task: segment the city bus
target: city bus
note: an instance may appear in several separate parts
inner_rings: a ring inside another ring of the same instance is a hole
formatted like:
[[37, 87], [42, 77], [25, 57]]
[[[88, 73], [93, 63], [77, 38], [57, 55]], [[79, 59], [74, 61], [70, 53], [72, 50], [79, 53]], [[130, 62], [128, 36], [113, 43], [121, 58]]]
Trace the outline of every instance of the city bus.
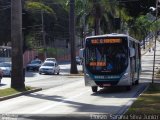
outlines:
[[11, 47], [9, 46], [0, 46], [0, 62], [11, 62]]
[[99, 86], [100, 87], [121, 86], [125, 86], [129, 91], [132, 87], [132, 85], [136, 85], [139, 84], [139, 80], [141, 69], [141, 60], [140, 43], [139, 41], [125, 34], [121, 34], [113, 33], [114, 34], [110, 34], [94, 36], [86, 37], [84, 45], [84, 49], [80, 51], [81, 57], [83, 56], [83, 66], [85, 82], [85, 86], [91, 86], [91, 88], [93, 92], [97, 92]]

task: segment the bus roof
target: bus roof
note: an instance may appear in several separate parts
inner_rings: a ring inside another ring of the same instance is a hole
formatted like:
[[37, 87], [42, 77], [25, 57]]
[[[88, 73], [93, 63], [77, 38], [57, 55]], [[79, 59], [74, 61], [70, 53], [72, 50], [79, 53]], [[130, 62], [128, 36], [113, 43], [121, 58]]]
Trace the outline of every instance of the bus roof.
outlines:
[[126, 34], [120, 34], [116, 33], [113, 33], [109, 34], [99, 35], [93, 36], [89, 36], [85, 38], [87, 39], [88, 38], [92, 38], [105, 37], [126, 37], [131, 38], [129, 39], [136, 42], [140, 42], [139, 41]]

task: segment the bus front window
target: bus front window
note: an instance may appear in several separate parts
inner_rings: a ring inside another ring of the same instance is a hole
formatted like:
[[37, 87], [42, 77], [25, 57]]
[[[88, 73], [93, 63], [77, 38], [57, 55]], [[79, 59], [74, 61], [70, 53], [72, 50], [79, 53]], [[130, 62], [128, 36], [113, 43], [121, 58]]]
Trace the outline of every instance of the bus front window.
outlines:
[[125, 40], [124, 42], [117, 44], [104, 44], [90, 45], [86, 45], [85, 56], [85, 65], [88, 71], [92, 73], [92, 74], [99, 75], [107, 75], [121, 74], [127, 68], [128, 64], [128, 50], [127, 43]]

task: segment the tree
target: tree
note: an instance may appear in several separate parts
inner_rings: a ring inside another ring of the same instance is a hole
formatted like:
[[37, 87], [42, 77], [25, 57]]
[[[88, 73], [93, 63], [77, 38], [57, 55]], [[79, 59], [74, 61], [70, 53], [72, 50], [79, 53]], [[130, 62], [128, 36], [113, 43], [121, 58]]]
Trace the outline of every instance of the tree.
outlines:
[[22, 37], [22, 9], [21, 0], [12, 0], [11, 3], [11, 31], [12, 47], [12, 68], [11, 83], [11, 87], [17, 89], [25, 88], [23, 68], [23, 50], [22, 48], [23, 46], [22, 42], [23, 44]]
[[[46, 39], [46, 35], [44, 21], [44, 15], [45, 13], [52, 14], [54, 16], [55, 13], [54, 13], [53, 9], [48, 6], [47, 6], [40, 2], [28, 1], [27, 1], [25, 5], [25, 8], [28, 10], [30, 10], [34, 12], [39, 12], [41, 16], [40, 21], [41, 19], [41, 29], [43, 44], [44, 54], [44, 58], [46, 58], [47, 54]], [[34, 35], [35, 37], [35, 32]], [[34, 41], [35, 43], [35, 38]]]
[[75, 1], [74, 0], [70, 0], [70, 8], [69, 23], [69, 31], [70, 37], [71, 51], [71, 66], [70, 73], [75, 74], [79, 73], [78, 72], [76, 62], [75, 47], [75, 15], [74, 17], [75, 13], [74, 14], [75, 6]]
[[1, 17], [0, 22], [0, 45], [7, 45], [7, 43], [11, 41], [11, 12], [10, 3], [9, 5], [10, 0], [1, 0], [0, 3], [0, 19]]
[[[67, 12], [59, 2], [61, 1], [56, 2], [56, 0], [48, 0], [42, 1], [32, 0], [28, 0], [30, 1], [26, 1], [25, 8], [28, 14], [27, 17], [32, 19], [29, 22], [28, 20], [24, 23], [31, 24], [27, 26], [34, 26], [32, 27], [23, 26], [27, 29], [23, 30], [25, 31], [25, 36], [27, 43], [31, 46], [34, 45], [29, 43], [35, 43], [36, 44], [32, 47], [30, 48], [34, 49], [38, 49], [39, 52], [44, 53], [44, 49], [42, 48], [41, 47], [43, 42], [42, 39], [42, 25], [41, 27], [42, 21], [42, 14], [40, 14], [41, 9], [42, 10], [45, 11], [43, 15], [44, 17], [44, 30], [46, 34], [45, 33], [45, 38], [47, 50], [47, 55], [49, 55], [48, 52], [48, 46], [53, 47], [54, 45], [50, 42], [54, 43], [54, 40], [64, 40], [69, 39], [69, 27], [68, 10]], [[26, 31], [29, 31], [27, 34]], [[25, 18], [24, 22], [26, 20]]]
[[[89, 31], [92, 30], [92, 31], [94, 30], [95, 35], [104, 33], [109, 33], [113, 32], [114, 29], [113, 24], [114, 17], [119, 15], [118, 9], [116, 2], [117, 1], [100, 0], [76, 0], [76, 11], [77, 25], [82, 24], [79, 26], [89, 26]], [[82, 29], [84, 29], [83, 27]], [[85, 33], [85, 30], [84, 31]], [[100, 32], [101, 30], [101, 33]]]

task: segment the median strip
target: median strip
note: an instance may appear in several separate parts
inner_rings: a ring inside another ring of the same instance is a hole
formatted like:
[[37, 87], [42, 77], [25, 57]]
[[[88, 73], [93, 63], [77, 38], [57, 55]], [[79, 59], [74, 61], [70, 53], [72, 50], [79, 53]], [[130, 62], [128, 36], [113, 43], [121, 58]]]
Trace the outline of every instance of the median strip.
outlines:
[[125, 115], [138, 114], [159, 114], [160, 112], [160, 106], [159, 102], [160, 98], [160, 84], [158, 83], [153, 83], [155, 84], [150, 84], [147, 90], [142, 94], [140, 96], [132, 105], [129, 109], [125, 114]]
[[19, 89], [19, 90], [11, 88], [1, 89], [0, 92], [0, 101], [6, 100], [9, 99], [23, 95], [28, 94], [34, 92], [36, 92], [42, 90], [42, 88], [39, 88], [29, 87], [28, 86], [23, 89]]

